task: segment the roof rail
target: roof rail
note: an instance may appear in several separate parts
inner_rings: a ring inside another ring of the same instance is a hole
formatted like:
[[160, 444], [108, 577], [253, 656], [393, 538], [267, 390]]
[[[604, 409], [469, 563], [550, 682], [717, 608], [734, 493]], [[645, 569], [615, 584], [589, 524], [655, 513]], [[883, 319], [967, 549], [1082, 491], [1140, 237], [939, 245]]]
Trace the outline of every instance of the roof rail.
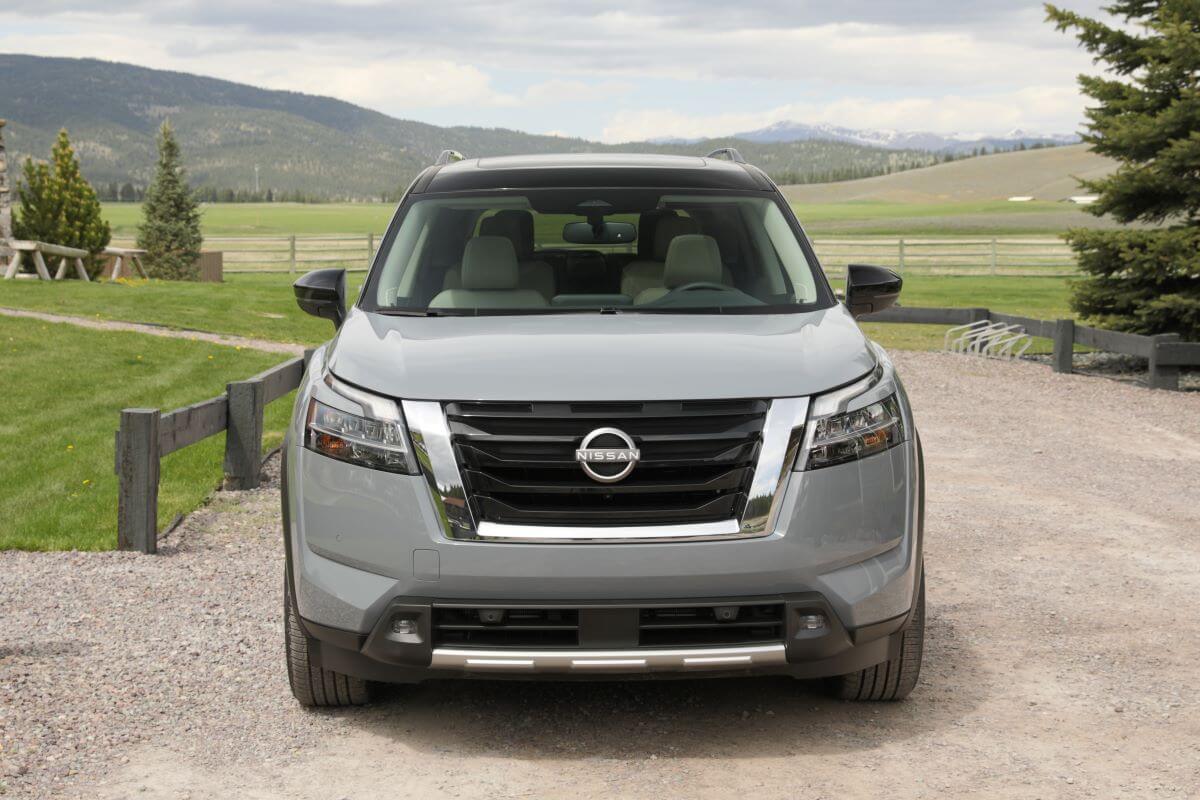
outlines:
[[723, 147], [714, 150], [707, 154], [706, 158], [719, 158], [724, 157], [733, 162], [743, 164], [747, 163], [738, 150], [732, 147]]
[[435, 162], [435, 165], [442, 166], [452, 163], [464, 160], [465, 156], [461, 153], [457, 151], [449, 149], [445, 149], [440, 153]]

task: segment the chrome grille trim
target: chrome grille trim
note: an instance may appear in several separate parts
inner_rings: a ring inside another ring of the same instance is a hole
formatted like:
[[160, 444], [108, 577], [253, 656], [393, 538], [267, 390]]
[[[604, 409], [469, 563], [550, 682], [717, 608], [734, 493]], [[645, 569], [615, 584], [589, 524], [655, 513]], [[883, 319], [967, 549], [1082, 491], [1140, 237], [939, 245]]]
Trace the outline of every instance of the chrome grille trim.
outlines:
[[402, 407], [417, 456], [446, 537], [453, 539], [513, 543], [567, 543], [598, 544], [680, 542], [756, 538], [773, 534], [803, 433], [809, 406], [809, 397], [773, 399], [767, 411], [748, 500], [740, 518], [680, 525], [584, 526], [509, 524], [475, 520], [470, 506], [443, 404], [431, 401], [402, 401]]
[[715, 648], [682, 648], [647, 650], [494, 650], [462, 648], [434, 648], [430, 668], [471, 671], [528, 672], [610, 672], [701, 671], [778, 666], [787, 664], [784, 644]]

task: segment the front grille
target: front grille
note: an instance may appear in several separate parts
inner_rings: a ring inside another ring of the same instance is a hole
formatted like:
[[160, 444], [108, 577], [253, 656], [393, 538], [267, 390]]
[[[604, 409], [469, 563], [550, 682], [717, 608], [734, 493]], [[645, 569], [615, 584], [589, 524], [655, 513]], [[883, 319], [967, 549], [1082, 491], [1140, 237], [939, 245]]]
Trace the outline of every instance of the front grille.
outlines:
[[[762, 400], [607, 403], [448, 403], [445, 412], [468, 500], [477, 520], [509, 524], [587, 526], [622, 526], [714, 522], [738, 517], [744, 508], [760, 446], [768, 402]], [[618, 428], [630, 436], [640, 451], [640, 460], [627, 479], [606, 485], [586, 476], [574, 455], [586, 434], [601, 427]]]
[[524, 607], [460, 605], [456, 603], [434, 604], [432, 620], [433, 646], [530, 649], [604, 649], [706, 647], [771, 643], [784, 641], [784, 603], [742, 600], [723, 604], [684, 605]]
[[784, 608], [781, 603], [737, 606], [697, 606], [641, 609], [639, 619], [639, 641], [642, 646], [669, 647], [744, 644], [783, 641]]
[[579, 642], [579, 613], [574, 609], [484, 608], [435, 606], [433, 614], [433, 641], [435, 646], [526, 647], [576, 647]]

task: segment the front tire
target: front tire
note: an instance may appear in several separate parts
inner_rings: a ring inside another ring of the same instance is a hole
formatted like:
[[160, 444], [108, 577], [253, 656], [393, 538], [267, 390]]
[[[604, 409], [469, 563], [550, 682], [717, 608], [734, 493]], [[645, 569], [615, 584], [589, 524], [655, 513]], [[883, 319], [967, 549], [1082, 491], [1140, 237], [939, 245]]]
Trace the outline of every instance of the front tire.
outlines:
[[315, 648], [315, 641], [304, 629], [300, 622], [289, 581], [285, 577], [284, 600], [285, 632], [285, 647], [289, 682], [293, 695], [300, 704], [307, 707], [344, 707], [367, 704], [370, 699], [370, 686], [365, 680], [320, 667], [314, 663], [311, 655]]
[[906, 698], [917, 684], [922, 661], [925, 621], [925, 583], [922, 575], [912, 621], [903, 632], [899, 655], [895, 658], [862, 670], [832, 679], [831, 686], [834, 695], [844, 700], [861, 701], [896, 701]]

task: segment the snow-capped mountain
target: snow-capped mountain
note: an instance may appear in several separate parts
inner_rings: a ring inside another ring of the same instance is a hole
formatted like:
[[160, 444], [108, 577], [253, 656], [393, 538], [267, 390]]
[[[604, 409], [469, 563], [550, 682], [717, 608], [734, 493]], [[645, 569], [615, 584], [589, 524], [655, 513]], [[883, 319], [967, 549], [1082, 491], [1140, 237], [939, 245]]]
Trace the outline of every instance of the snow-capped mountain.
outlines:
[[774, 143], [820, 139], [842, 141], [890, 149], [912, 149], [954, 153], [971, 152], [977, 148], [1002, 149], [1016, 148], [1023, 144], [1027, 147], [1035, 145], [1060, 145], [1077, 143], [1081, 139], [1075, 134], [1038, 134], [1016, 129], [1002, 135], [991, 135], [976, 133], [941, 134], [929, 132], [914, 132], [880, 129], [854, 129], [827, 124], [812, 125], [793, 121], [782, 121], [757, 130], [735, 134], [735, 138], [762, 143]]

